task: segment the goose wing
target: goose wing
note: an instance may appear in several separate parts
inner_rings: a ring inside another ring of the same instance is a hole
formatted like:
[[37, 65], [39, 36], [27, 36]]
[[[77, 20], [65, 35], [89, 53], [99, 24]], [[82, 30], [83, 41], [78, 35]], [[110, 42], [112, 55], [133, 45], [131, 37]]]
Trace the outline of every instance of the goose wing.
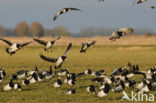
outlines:
[[32, 41], [29, 42], [23, 43], [22, 42], [21, 47], [23, 47], [31, 43]]
[[51, 58], [47, 57], [42, 54], [40, 54], [41, 59], [42, 59], [49, 62], [55, 62], [59, 59], [55, 58]]
[[10, 41], [0, 38], [0, 40], [4, 41], [6, 43], [10, 46], [14, 43], [11, 43]]
[[53, 19], [54, 22], [58, 17], [60, 15], [69, 11], [70, 10], [74, 10], [83, 11], [77, 8], [65, 8], [57, 12]]
[[57, 39], [53, 40], [54, 42], [60, 39], [61, 39], [60, 35]]
[[68, 53], [72, 46], [72, 42], [71, 44], [70, 42], [64, 54], [65, 57], [67, 53]]
[[47, 44], [47, 42], [42, 40], [36, 39], [32, 39], [42, 45], [46, 46]]
[[75, 8], [66, 8], [64, 9], [74, 10], [83, 11], [81, 9]]

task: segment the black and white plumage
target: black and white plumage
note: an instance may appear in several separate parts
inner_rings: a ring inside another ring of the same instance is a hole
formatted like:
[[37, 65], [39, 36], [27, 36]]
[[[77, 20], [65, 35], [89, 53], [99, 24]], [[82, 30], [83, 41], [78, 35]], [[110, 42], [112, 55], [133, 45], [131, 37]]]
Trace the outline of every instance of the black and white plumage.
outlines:
[[64, 62], [67, 58], [67, 56], [66, 56], [70, 49], [71, 49], [72, 45], [72, 43], [69, 43], [69, 44], [64, 54], [61, 56], [57, 58], [53, 58], [47, 57], [41, 54], [40, 55], [41, 59], [42, 59], [49, 62], [55, 63], [56, 61], [55, 69], [57, 69], [61, 67]]
[[96, 93], [94, 85], [89, 85], [86, 89], [87, 93], [88, 92]]
[[68, 95], [72, 94], [76, 94], [76, 88], [74, 86], [73, 89], [67, 91], [64, 93]]
[[109, 40], [116, 41], [116, 39], [118, 39], [125, 35], [127, 35], [133, 32], [134, 30], [131, 28], [121, 28], [116, 32], [112, 32], [112, 35], [109, 39]]
[[38, 82], [38, 77], [37, 73], [34, 72], [32, 75], [27, 78], [23, 80], [22, 81], [22, 85], [26, 85], [31, 84]]
[[52, 70], [52, 66], [51, 65], [49, 71], [42, 71], [42, 73], [45, 77], [45, 79], [51, 79], [52, 77], [52, 72], [53, 74]]
[[148, 92], [152, 90], [152, 85], [151, 81], [146, 80], [146, 84], [142, 86], [142, 87], [137, 90], [138, 94], [148, 93]]
[[0, 83], [2, 83], [6, 75], [6, 72], [4, 71], [4, 67], [3, 69], [0, 69]]
[[57, 81], [54, 82], [53, 86], [56, 88], [58, 88], [62, 86], [62, 82], [60, 78], [61, 77], [58, 77]]
[[16, 53], [17, 50], [19, 50], [25, 46], [31, 43], [32, 41], [20, 44], [18, 43], [13, 43], [7, 40], [0, 38], [0, 40], [4, 41], [6, 43], [11, 47], [7, 48], [6, 47], [6, 51], [9, 55], [10, 53], [10, 56]]
[[99, 0], [99, 2], [104, 2], [104, 0]]
[[15, 89], [19, 89], [17, 90], [21, 91], [21, 85], [20, 85], [17, 83], [13, 83], [12, 79], [11, 78], [10, 82], [3, 87], [2, 91], [7, 91]]
[[86, 74], [92, 75], [90, 74], [92, 74], [92, 70], [90, 69], [88, 69], [83, 72]]
[[148, 0], [138, 0], [137, 3], [137, 4], [141, 4], [147, 1]]
[[110, 90], [112, 90], [114, 92], [122, 92], [125, 88], [124, 82], [121, 80], [120, 79], [120, 83]]
[[98, 93], [97, 91], [97, 96], [99, 97], [103, 97], [107, 96], [110, 90], [111, 89], [109, 84], [105, 83], [107, 84], [104, 84], [104, 88], [103, 89], [99, 89]]
[[103, 70], [99, 70], [97, 71], [92, 73], [92, 75], [100, 77], [101, 76], [107, 75], [105, 74], [107, 73]]
[[56, 42], [56, 41], [60, 39], [62, 37], [58, 37], [57, 39], [50, 41], [45, 41], [38, 39], [32, 39], [42, 45], [46, 46], [44, 50], [47, 51], [50, 49], [52, 53], [52, 47]]
[[87, 41], [86, 43], [81, 43], [81, 46], [80, 53], [85, 53], [88, 48], [93, 46], [96, 42], [97, 41], [89, 41], [91, 40]]
[[54, 22], [58, 17], [60, 15], [72, 10], [81, 11], [83, 11], [77, 8], [65, 8], [57, 12], [53, 19]]
[[68, 74], [69, 73], [68, 68], [66, 69], [62, 69], [58, 71], [55, 71], [55, 74], [60, 76], [64, 76]]
[[33, 75], [34, 73], [38, 73], [38, 65], [37, 67], [36, 65], [35, 70], [29, 70], [28, 73], [29, 75]]

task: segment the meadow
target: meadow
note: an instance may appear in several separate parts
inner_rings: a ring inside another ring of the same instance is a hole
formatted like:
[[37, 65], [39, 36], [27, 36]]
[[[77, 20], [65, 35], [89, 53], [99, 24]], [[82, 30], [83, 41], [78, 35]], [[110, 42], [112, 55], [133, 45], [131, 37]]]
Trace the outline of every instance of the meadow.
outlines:
[[[100, 45], [96, 45], [92, 48], [89, 48], [87, 52], [83, 54], [79, 53], [80, 46], [75, 44], [72, 48], [68, 55], [68, 60], [64, 63], [62, 67], [63, 69], [68, 68], [69, 72], [76, 73], [82, 72], [89, 68], [94, 71], [104, 69], [107, 74], [105, 75], [109, 76], [113, 70], [117, 68], [126, 66], [129, 61], [133, 64], [138, 64], [141, 70], [146, 70], [152, 67], [156, 66], [156, 46], [152, 44], [153, 45]], [[105, 103], [116, 103], [120, 102], [123, 95], [122, 93], [116, 93], [110, 92], [108, 96], [103, 98], [97, 98], [94, 94], [86, 92], [86, 87], [91, 84], [96, 85], [96, 89], [97, 91], [98, 84], [92, 82], [90, 78], [95, 78], [92, 76], [78, 77], [76, 86], [75, 84], [76, 90], [76, 94], [68, 95], [64, 94], [64, 92], [73, 87], [65, 84], [60, 88], [57, 89], [53, 87], [54, 80], [57, 80], [56, 75], [54, 75], [53, 79], [40, 82], [26, 86], [22, 86], [22, 91], [14, 90], [6, 92], [0, 91], [0, 103]], [[49, 70], [50, 65], [54, 66], [54, 64], [46, 62], [39, 58], [39, 54], [42, 53], [47, 56], [52, 57], [57, 57], [63, 54], [66, 48], [66, 45], [55, 45], [53, 48], [53, 52], [48, 52], [48, 53], [43, 50], [43, 46], [36, 45], [34, 46], [27, 46], [20, 50], [13, 56], [9, 56], [5, 51], [6, 47], [1, 45], [0, 48], [0, 68], [4, 67], [7, 74], [6, 78], [2, 84], [0, 84], [0, 90], [9, 80], [11, 74], [15, 73], [19, 70], [31, 70], [35, 69], [35, 65], [39, 67], [39, 71], [43, 70]], [[142, 76], [138, 76], [132, 79], [141, 80]], [[129, 94], [132, 89], [127, 89], [123, 90]], [[156, 95], [156, 92], [149, 92], [151, 93]], [[61, 80], [64, 80], [65, 77], [61, 77]], [[17, 81], [21, 84], [21, 79]], [[124, 102], [129, 102], [125, 100]]]

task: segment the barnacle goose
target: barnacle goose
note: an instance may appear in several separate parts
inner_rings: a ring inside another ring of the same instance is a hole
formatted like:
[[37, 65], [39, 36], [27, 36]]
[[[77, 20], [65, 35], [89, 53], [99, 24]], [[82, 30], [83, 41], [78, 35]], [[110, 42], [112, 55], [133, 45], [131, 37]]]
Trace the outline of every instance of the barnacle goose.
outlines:
[[54, 22], [58, 17], [60, 15], [72, 10], [82, 11], [82, 10], [75, 8], [71, 8], [73, 7], [69, 8], [65, 8], [57, 12], [53, 19]]
[[32, 41], [20, 44], [16, 43], [13, 43], [7, 40], [0, 38], [0, 40], [4, 41], [6, 43], [11, 47], [7, 48], [6, 47], [6, 51], [9, 55], [10, 53], [10, 56], [16, 53], [17, 50], [19, 50], [25, 46], [31, 43]]
[[96, 42], [97, 41], [89, 41], [91, 40], [87, 41], [86, 43], [81, 43], [81, 46], [80, 53], [85, 53], [88, 48], [93, 46]]
[[47, 51], [50, 49], [51, 53], [52, 51], [52, 47], [56, 42], [56, 41], [60, 39], [61, 38], [60, 35], [57, 39], [50, 41], [45, 41], [37, 39], [32, 39], [42, 45], [46, 46], [44, 50]]
[[61, 56], [57, 58], [50, 58], [45, 56], [41, 54], [40, 55], [41, 59], [42, 59], [49, 62], [55, 63], [56, 61], [55, 69], [57, 69], [61, 67], [64, 62], [67, 58], [66, 54], [68, 53], [72, 46], [72, 43], [69, 43], [69, 44], [64, 54], [64, 55]]

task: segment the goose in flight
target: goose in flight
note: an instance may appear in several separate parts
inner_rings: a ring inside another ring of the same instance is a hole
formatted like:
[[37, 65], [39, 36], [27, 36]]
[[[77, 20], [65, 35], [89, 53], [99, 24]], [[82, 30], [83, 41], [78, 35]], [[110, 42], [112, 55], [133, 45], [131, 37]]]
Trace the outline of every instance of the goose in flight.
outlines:
[[112, 35], [109, 39], [109, 40], [116, 41], [116, 39], [118, 39], [123, 36], [131, 33], [134, 31], [132, 28], [122, 28], [120, 29], [116, 32], [112, 32]]
[[72, 10], [83, 11], [77, 8], [65, 8], [57, 12], [53, 19], [54, 22], [58, 17], [60, 15]]
[[21, 49], [23, 47], [31, 43], [32, 41], [20, 44], [16, 43], [13, 43], [7, 40], [0, 38], [0, 40], [4, 41], [6, 43], [11, 47], [7, 48], [6, 47], [6, 51], [9, 55], [10, 53], [10, 56], [16, 53], [16, 51]]
[[61, 38], [60, 35], [57, 39], [50, 41], [45, 41], [37, 39], [32, 39], [42, 45], [46, 46], [44, 50], [47, 51], [50, 49], [52, 53], [52, 47], [55, 43], [55, 42]]
[[61, 67], [64, 62], [67, 58], [67, 56], [66, 56], [70, 49], [71, 49], [72, 45], [72, 43], [69, 43], [69, 44], [65, 52], [62, 56], [60, 56], [57, 58], [53, 58], [47, 57], [41, 54], [40, 55], [41, 59], [42, 59], [49, 62], [55, 63], [56, 61], [55, 69], [57, 69]]
[[96, 42], [97, 41], [89, 41], [91, 40], [87, 41], [86, 43], [82, 43], [81, 46], [80, 54], [81, 53], [85, 52], [83, 53], [85, 53], [88, 48], [93, 46]]
[[148, 0], [134, 0], [133, 4], [134, 6], [137, 2], [137, 4], [141, 4], [147, 1]]

